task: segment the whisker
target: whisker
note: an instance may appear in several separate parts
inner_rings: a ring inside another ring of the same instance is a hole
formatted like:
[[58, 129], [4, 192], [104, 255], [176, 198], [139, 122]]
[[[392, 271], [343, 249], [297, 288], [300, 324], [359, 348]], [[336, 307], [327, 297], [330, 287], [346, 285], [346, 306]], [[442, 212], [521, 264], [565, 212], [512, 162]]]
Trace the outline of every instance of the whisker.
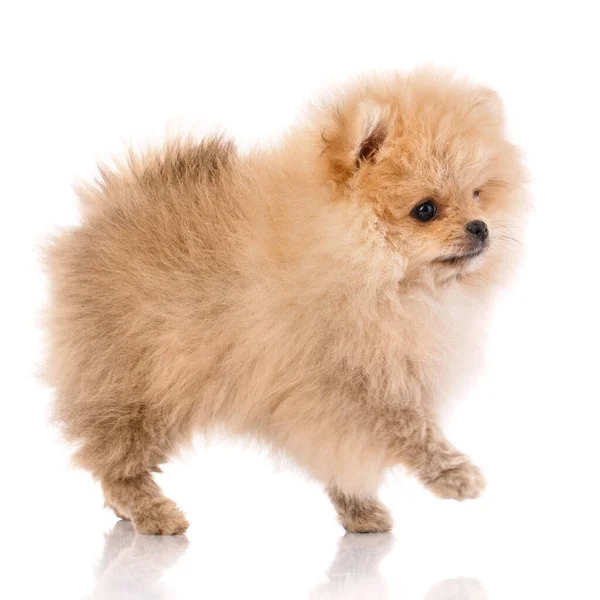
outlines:
[[521, 248], [524, 249], [525, 247], [523, 243], [519, 240], [513, 237], [514, 236], [505, 235], [501, 235], [499, 236], [495, 236], [494, 240], [502, 242], [509, 242], [513, 243], [517, 245]]

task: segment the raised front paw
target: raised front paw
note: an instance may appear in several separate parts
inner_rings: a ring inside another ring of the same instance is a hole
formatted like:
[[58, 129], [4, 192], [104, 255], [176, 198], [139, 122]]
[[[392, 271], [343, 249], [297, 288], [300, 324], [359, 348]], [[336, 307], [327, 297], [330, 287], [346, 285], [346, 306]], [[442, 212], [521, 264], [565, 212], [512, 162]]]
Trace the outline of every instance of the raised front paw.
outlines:
[[479, 497], [485, 488], [485, 480], [479, 468], [467, 461], [458, 465], [442, 470], [435, 478], [429, 479], [426, 483], [427, 487], [440, 497], [459, 500], [472, 499]]

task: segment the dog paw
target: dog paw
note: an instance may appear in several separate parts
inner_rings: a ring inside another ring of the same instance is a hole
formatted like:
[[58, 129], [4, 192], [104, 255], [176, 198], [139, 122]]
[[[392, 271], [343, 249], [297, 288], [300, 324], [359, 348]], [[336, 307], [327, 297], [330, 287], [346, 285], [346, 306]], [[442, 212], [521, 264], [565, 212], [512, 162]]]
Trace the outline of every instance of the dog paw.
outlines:
[[377, 509], [369, 513], [340, 516], [340, 520], [344, 528], [350, 533], [381, 533], [391, 531], [393, 524], [392, 519], [388, 511], [382, 507], [378, 507]]
[[353, 533], [380, 533], [389, 531], [392, 527], [393, 523], [390, 513], [384, 505], [375, 498], [371, 497], [363, 497], [352, 494], [343, 493], [332, 487], [329, 492], [338, 515], [339, 521], [348, 532]]
[[427, 486], [437, 495], [442, 498], [461, 500], [479, 498], [485, 487], [485, 480], [479, 468], [469, 462], [465, 462], [456, 466], [444, 470], [432, 480], [427, 481]]
[[174, 535], [183, 534], [187, 529], [189, 524], [182, 511], [178, 509], [174, 502], [169, 500], [135, 512], [133, 519], [136, 531], [141, 534], [158, 535]]

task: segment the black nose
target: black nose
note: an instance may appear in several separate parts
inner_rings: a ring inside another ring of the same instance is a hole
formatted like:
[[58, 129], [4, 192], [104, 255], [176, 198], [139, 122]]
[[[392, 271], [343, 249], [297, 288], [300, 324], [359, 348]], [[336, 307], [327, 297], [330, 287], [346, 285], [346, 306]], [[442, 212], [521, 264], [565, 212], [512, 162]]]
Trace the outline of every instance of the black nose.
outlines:
[[486, 223], [480, 220], [476, 220], [469, 222], [466, 226], [467, 231], [476, 237], [482, 242], [485, 242], [488, 237], [489, 232]]

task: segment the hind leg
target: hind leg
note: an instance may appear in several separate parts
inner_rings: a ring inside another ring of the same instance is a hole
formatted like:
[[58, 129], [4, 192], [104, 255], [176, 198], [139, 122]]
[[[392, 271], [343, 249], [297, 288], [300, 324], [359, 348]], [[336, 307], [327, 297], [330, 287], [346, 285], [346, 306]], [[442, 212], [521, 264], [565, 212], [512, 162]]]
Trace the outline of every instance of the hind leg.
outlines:
[[[107, 496], [105, 492], [105, 507], [110, 508], [113, 512], [119, 519], [126, 520], [132, 520], [128, 515], [122, 513], [117, 506], [112, 504], [106, 499]], [[151, 470], [154, 472], [163, 472], [159, 467], [155, 467]]]
[[359, 495], [355, 493], [345, 493], [334, 485], [328, 488], [328, 494], [337, 512], [340, 522], [348, 532], [357, 533], [366, 533], [387, 532], [392, 528], [393, 522], [388, 510], [376, 497], [367, 495]]
[[188, 528], [188, 521], [172, 500], [167, 498], [153, 478], [152, 471], [160, 471], [157, 465], [166, 462], [173, 449], [176, 434], [166, 425], [166, 418], [147, 404], [115, 402], [95, 406], [85, 414], [85, 428], [80, 437], [85, 437], [85, 441], [75, 455], [76, 463], [92, 472], [93, 476], [101, 483], [107, 505], [121, 518], [131, 519], [139, 533], [152, 534], [180, 534]]
[[147, 534], [172, 535], [184, 533], [188, 527], [188, 523], [184, 515], [172, 500], [164, 496], [160, 488], [149, 471], [132, 477], [115, 478], [111, 477], [102, 479], [102, 487], [108, 504], [113, 507], [116, 513], [123, 518], [131, 518], [138, 533]]

